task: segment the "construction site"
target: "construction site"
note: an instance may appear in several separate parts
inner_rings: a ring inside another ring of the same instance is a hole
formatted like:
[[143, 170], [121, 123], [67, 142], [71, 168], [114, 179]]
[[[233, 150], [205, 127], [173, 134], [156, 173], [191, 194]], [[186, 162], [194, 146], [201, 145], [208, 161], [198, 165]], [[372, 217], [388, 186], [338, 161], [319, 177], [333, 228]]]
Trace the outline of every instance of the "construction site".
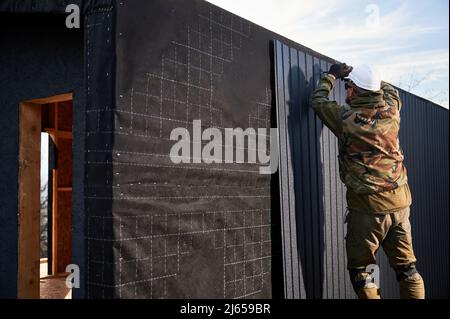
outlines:
[[[310, 98], [322, 78], [337, 61], [202, 0], [76, 0], [20, 1], [0, 0], [0, 298], [17, 299], [356, 299], [347, 267], [346, 246], [346, 188], [339, 177], [338, 140], [310, 108]], [[410, 217], [418, 268], [425, 282], [427, 299], [449, 298], [449, 206], [448, 109], [397, 87], [403, 104], [400, 137], [413, 200]], [[254, 129], [258, 138], [253, 144], [235, 144], [228, 150], [220, 144], [220, 157], [210, 159], [209, 134], [225, 139], [227, 128]], [[399, 299], [397, 277], [382, 249], [377, 254], [382, 298]], [[80, 27], [66, 27], [68, 5], [79, 7]], [[330, 97], [342, 104], [346, 103], [345, 83], [337, 81]], [[171, 153], [176, 142], [180, 142], [180, 158]], [[233, 149], [242, 152], [244, 161], [234, 160]], [[263, 152], [256, 153], [255, 147], [263, 145]]]

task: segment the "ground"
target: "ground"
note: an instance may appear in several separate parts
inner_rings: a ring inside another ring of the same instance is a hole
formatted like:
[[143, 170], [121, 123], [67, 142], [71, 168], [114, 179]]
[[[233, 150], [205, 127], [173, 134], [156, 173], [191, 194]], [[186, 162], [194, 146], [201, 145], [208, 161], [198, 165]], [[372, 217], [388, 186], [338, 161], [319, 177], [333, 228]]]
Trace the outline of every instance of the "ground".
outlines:
[[72, 299], [72, 294], [71, 289], [67, 288], [65, 282], [66, 275], [64, 274], [53, 276], [47, 276], [47, 263], [40, 263], [40, 299]]

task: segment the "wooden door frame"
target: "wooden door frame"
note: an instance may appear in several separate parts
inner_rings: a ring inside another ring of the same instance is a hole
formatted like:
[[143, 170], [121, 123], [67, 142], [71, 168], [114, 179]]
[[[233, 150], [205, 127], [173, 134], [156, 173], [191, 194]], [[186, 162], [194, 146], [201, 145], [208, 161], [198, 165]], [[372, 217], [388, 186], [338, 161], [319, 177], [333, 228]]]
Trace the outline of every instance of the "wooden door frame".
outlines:
[[[73, 100], [73, 93], [68, 93], [47, 98], [24, 101], [19, 104], [19, 176], [18, 235], [18, 269], [17, 284], [18, 298], [23, 299], [40, 299], [40, 293], [39, 286], [40, 284], [40, 167], [41, 137], [42, 128], [41, 127], [41, 117], [42, 105], [46, 104], [62, 102]], [[53, 256], [53, 262], [55, 263], [55, 256]], [[52, 214], [54, 219], [56, 214]], [[56, 227], [55, 222], [52, 227]], [[55, 234], [51, 235], [54, 239]]]

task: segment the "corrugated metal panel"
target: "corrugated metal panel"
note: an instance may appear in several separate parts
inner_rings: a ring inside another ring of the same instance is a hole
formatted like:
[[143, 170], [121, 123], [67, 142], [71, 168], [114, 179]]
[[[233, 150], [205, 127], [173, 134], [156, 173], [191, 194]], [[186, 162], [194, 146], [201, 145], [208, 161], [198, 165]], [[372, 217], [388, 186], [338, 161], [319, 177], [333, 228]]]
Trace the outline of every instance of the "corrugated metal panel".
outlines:
[[448, 289], [449, 285], [448, 278], [448, 236], [449, 224], [448, 220], [449, 206], [448, 196], [449, 192], [448, 183], [449, 172], [448, 167], [449, 160], [448, 155], [448, 111], [428, 101], [405, 92], [401, 90], [401, 96], [404, 106], [402, 112], [402, 127], [400, 138], [405, 154], [405, 160], [408, 171], [409, 181], [413, 196], [413, 204], [411, 210], [411, 220], [413, 231], [415, 253], [418, 260], [418, 267], [425, 280], [428, 298], [448, 298]]
[[[337, 140], [329, 129], [323, 126], [309, 106], [309, 97], [325, 71], [329, 69], [331, 59], [325, 60], [287, 46], [275, 40], [275, 80], [280, 149], [280, 179], [285, 285], [285, 298], [355, 298], [346, 268], [345, 237], [346, 230], [345, 217], [346, 213], [345, 186], [340, 182], [337, 158], [338, 152]], [[411, 212], [411, 220], [419, 269], [426, 281], [427, 297], [432, 298], [448, 297], [448, 115], [448, 111], [418, 97], [402, 91], [401, 96], [403, 102], [401, 140], [405, 153], [414, 203]], [[383, 298], [398, 298], [398, 284], [385, 254], [380, 252], [377, 257], [381, 272], [381, 287]], [[345, 89], [339, 81], [331, 97], [343, 104], [345, 100]]]
[[[296, 192], [283, 192], [280, 197], [281, 212], [284, 212], [281, 223], [283, 246], [283, 254], [285, 289], [286, 295], [296, 298], [301, 297], [298, 284], [300, 267], [298, 267], [297, 242], [297, 234], [295, 218], [295, 208], [292, 204], [296, 202], [288, 196], [295, 196]], [[288, 121], [289, 115], [289, 109], [279, 108], [279, 144], [281, 148], [280, 158], [282, 162], [280, 166], [280, 189], [292, 189], [294, 179], [292, 175], [291, 149], [290, 145], [292, 140], [292, 136], [288, 130], [289, 125]], [[290, 100], [288, 87], [283, 86], [277, 86], [277, 100], [281, 103], [286, 104]], [[277, 60], [277, 70], [284, 70], [288, 65], [286, 60], [282, 58]], [[277, 54], [281, 54], [281, 56], [288, 55], [288, 52], [279, 52], [277, 47]], [[284, 49], [288, 49], [286, 46]], [[283, 79], [278, 80], [283, 81]]]
[[[338, 169], [336, 160], [337, 152], [337, 141], [329, 130], [325, 128], [309, 107], [308, 100], [323, 72], [329, 68], [330, 62], [288, 47], [277, 41], [275, 47], [275, 67], [277, 95], [278, 111], [280, 142], [280, 173], [282, 209], [282, 216], [284, 228], [283, 235], [285, 257], [285, 277], [286, 283], [285, 292], [287, 298], [351, 298], [353, 295], [346, 271], [344, 232], [345, 201], [344, 188], [336, 173]], [[344, 89], [340, 87], [334, 97], [339, 100], [343, 99]], [[291, 253], [292, 243], [297, 243], [298, 253]], [[299, 269], [295, 269], [293, 258], [297, 255]], [[288, 225], [293, 219], [296, 223], [293, 228]], [[285, 232], [288, 227], [291, 233]]]

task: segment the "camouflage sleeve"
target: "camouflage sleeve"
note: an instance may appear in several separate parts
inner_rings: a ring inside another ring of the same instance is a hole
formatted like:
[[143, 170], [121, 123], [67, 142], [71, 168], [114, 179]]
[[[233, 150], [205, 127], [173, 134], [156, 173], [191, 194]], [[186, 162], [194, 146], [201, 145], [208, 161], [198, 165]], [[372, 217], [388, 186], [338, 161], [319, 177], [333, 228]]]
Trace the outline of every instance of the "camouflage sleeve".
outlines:
[[382, 89], [384, 93], [384, 99], [387, 104], [391, 106], [397, 107], [400, 111], [402, 107], [402, 103], [400, 99], [399, 92], [391, 85], [386, 82], [382, 82]]
[[311, 105], [314, 110], [327, 127], [337, 136], [341, 135], [342, 129], [342, 125], [341, 114], [343, 107], [336, 102], [329, 100], [329, 95], [335, 84], [336, 80], [334, 76], [326, 75], [320, 82], [317, 88], [313, 93], [311, 97]]

